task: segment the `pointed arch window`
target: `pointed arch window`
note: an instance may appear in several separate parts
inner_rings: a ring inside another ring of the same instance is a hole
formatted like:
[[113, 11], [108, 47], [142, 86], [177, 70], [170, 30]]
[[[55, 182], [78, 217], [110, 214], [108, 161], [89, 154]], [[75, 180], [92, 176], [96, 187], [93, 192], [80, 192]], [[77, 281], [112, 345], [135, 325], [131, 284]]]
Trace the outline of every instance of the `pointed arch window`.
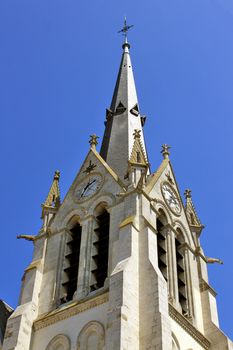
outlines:
[[186, 271], [185, 260], [183, 246], [184, 241], [183, 238], [182, 234], [180, 231], [176, 231], [179, 233], [175, 239], [176, 257], [177, 273], [178, 293], [178, 299], [181, 309], [183, 315], [188, 315], [188, 303], [187, 290]]
[[78, 274], [79, 268], [80, 248], [81, 244], [82, 228], [78, 222], [67, 232], [67, 236], [65, 250], [65, 255], [63, 272], [62, 291], [61, 303], [64, 303], [68, 301], [72, 300], [73, 296], [77, 289]]
[[164, 225], [162, 221], [164, 221], [163, 218], [158, 218], [157, 221], [157, 241], [158, 261], [158, 266], [162, 274], [166, 281], [168, 280], [168, 271], [167, 252], [167, 239], [163, 229]]
[[97, 214], [96, 219], [97, 225], [93, 232], [92, 247], [91, 277], [90, 292], [96, 290], [104, 286], [105, 279], [107, 278], [108, 270], [108, 264], [109, 242], [109, 234], [110, 216], [106, 209], [102, 209], [100, 213]]

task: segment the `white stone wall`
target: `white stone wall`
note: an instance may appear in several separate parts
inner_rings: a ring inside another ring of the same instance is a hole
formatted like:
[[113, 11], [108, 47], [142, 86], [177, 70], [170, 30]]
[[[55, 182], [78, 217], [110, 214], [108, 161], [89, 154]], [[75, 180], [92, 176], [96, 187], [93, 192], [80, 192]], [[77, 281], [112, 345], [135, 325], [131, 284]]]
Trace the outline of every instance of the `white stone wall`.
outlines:
[[183, 350], [204, 350], [204, 348], [179, 325], [173, 320], [171, 318], [171, 326], [173, 339], [175, 339], [176, 340], [178, 349]]

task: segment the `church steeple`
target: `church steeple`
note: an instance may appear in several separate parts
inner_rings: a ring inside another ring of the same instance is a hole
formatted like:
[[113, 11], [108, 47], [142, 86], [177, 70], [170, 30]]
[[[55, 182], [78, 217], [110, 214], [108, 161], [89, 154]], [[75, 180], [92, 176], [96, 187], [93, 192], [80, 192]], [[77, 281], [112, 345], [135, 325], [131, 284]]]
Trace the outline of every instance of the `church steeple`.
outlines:
[[[199, 238], [203, 226], [194, 208], [190, 190], [185, 190], [186, 206], [184, 206], [169, 156], [169, 145], [163, 144], [161, 153], [164, 159], [159, 167], [151, 176], [147, 176], [149, 165], [143, 137], [143, 118], [140, 113], [129, 52], [130, 46], [126, 40], [123, 45], [122, 59], [110, 109], [107, 112], [106, 128], [100, 155], [96, 149], [99, 137], [94, 134], [89, 137], [90, 149], [61, 205], [59, 185], [60, 172], [56, 171], [47, 197], [42, 205], [43, 226], [37, 235], [22, 235], [18, 236], [33, 242], [34, 252], [32, 261], [23, 274], [19, 304], [8, 320], [2, 347], [0, 326], [0, 350], [68, 350], [72, 349], [139, 350], [151, 349], [162, 350], [181, 349], [210, 350], [233, 350], [233, 344], [219, 328], [215, 292], [209, 284], [206, 263], [223, 263], [219, 259], [207, 257], [204, 253]], [[126, 22], [121, 32], [127, 34], [129, 27]]]
[[123, 179], [127, 173], [128, 163], [131, 155], [134, 142], [134, 135], [135, 130], [141, 131], [141, 140], [142, 146], [146, 156], [146, 151], [142, 129], [144, 118], [140, 113], [135, 84], [129, 49], [131, 49], [126, 37], [123, 47], [123, 52], [118, 75], [114, 91], [110, 109], [107, 109], [106, 114], [106, 127], [100, 153], [111, 168]]

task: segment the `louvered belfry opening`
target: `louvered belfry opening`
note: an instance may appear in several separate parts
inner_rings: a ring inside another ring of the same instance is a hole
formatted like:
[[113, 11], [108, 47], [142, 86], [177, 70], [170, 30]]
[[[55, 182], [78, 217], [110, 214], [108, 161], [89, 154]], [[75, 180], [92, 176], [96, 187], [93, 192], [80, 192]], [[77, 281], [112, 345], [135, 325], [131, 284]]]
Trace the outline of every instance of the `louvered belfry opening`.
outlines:
[[184, 257], [180, 249], [182, 244], [176, 237], [175, 241], [176, 251], [177, 275], [178, 279], [178, 296], [180, 305], [182, 310], [182, 315], [186, 315], [188, 311], [187, 302], [187, 293], [186, 284], [185, 265]]
[[74, 294], [77, 288], [78, 275], [81, 240], [82, 227], [77, 222], [74, 227], [70, 229], [68, 234], [68, 238], [66, 242], [65, 253], [64, 270], [63, 274], [64, 274], [62, 286], [63, 288], [63, 295], [61, 299], [62, 303], [72, 300]]
[[90, 290], [93, 291], [98, 289], [104, 286], [105, 279], [107, 278], [108, 268], [108, 262], [109, 240], [109, 232], [110, 216], [108, 212], [104, 209], [96, 218], [97, 222], [97, 226], [94, 230], [93, 235], [92, 259], [91, 272], [91, 281]]
[[158, 219], [157, 220], [157, 239], [158, 259], [158, 266], [160, 270], [166, 281], [168, 280], [168, 276], [167, 259], [167, 246], [166, 237], [162, 229], [163, 229], [164, 226], [162, 222]]

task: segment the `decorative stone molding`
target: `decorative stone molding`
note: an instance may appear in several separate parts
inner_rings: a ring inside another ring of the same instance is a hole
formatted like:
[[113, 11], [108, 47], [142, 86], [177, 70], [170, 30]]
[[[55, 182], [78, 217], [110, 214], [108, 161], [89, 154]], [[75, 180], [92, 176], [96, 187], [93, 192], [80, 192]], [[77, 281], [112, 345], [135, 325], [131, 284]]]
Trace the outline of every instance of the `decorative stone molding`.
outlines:
[[207, 290], [215, 297], [217, 296], [217, 294], [215, 290], [204, 280], [202, 279], [200, 282], [200, 292], [203, 292]]
[[185, 242], [183, 243], [182, 244], [182, 248], [183, 250], [187, 250], [193, 254], [195, 257], [196, 255], [196, 253], [194, 249], [186, 242]]
[[193, 243], [190, 238], [191, 236], [191, 232], [188, 232], [188, 227], [185, 227], [185, 226], [182, 221], [178, 220], [175, 220], [174, 223], [174, 228], [176, 231], [176, 235], [177, 233], [177, 229], [181, 229], [180, 230], [182, 233], [184, 237], [186, 243], [191, 247], [192, 243]]
[[38, 319], [34, 322], [34, 329], [37, 330], [46, 327], [55, 323], [73, 316], [80, 313], [84, 312], [89, 309], [96, 307], [109, 301], [109, 292], [102, 294], [90, 299], [71, 303], [61, 308], [51, 312], [50, 313], [45, 315]]
[[172, 350], [180, 350], [180, 346], [178, 340], [173, 332], [172, 333]]
[[[78, 208], [72, 209], [65, 213], [66, 214], [62, 217], [63, 227], [63, 228], [67, 228], [67, 227], [69, 224], [70, 220], [74, 217], [79, 217], [79, 221], [84, 219], [83, 218], [85, 217], [86, 213], [86, 208], [83, 206], [79, 206]], [[56, 234], [58, 231], [57, 229], [57, 231]]]
[[101, 350], [102, 349], [103, 349], [105, 341], [105, 331], [103, 326], [100, 322], [94, 321], [92, 321], [90, 322], [84, 326], [80, 333], [78, 337], [77, 346], [77, 350], [83, 350], [88, 348], [88, 339], [91, 335], [95, 334], [97, 337], [98, 344], [97, 342], [97, 349]]
[[161, 164], [157, 171], [151, 175], [151, 176], [147, 184], [146, 189], [145, 191], [149, 194], [154, 187], [157, 182], [169, 163], [169, 159], [164, 159]]
[[62, 346], [64, 350], [69, 350], [70, 348], [70, 340], [67, 336], [63, 334], [60, 334], [56, 336], [51, 340], [46, 348], [46, 350], [55, 350], [60, 346]]
[[159, 216], [159, 211], [160, 209], [165, 213], [168, 224], [170, 224], [171, 225], [173, 221], [172, 216], [170, 212], [165, 205], [163, 201], [157, 198], [154, 207], [156, 211], [158, 216]]
[[102, 192], [98, 195], [97, 195], [92, 199], [90, 199], [90, 201], [88, 205], [88, 211], [89, 215], [93, 215], [93, 213], [96, 207], [101, 203], [106, 203], [106, 207], [108, 208], [109, 207], [114, 206], [115, 202], [115, 196], [108, 192]]
[[190, 323], [188, 319], [187, 319], [180, 313], [170, 304], [169, 305], [169, 313], [170, 317], [176, 321], [184, 330], [188, 333], [205, 349], [209, 349], [211, 344], [210, 343], [208, 339]]

